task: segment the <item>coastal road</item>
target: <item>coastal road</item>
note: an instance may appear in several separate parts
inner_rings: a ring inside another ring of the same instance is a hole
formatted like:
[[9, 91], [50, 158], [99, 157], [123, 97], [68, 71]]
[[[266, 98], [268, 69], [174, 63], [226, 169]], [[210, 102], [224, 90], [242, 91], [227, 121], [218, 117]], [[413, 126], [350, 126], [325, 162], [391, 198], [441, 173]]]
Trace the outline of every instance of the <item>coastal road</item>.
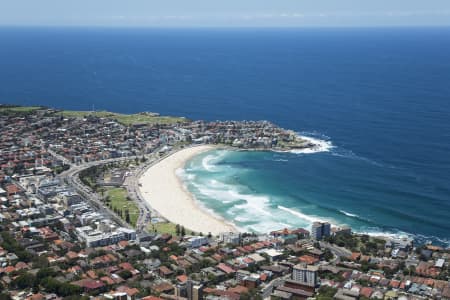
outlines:
[[[128, 156], [85, 163], [78, 165], [70, 164], [71, 168], [59, 174], [59, 177], [75, 188], [77, 192], [89, 201], [102, 213], [108, 216], [122, 226], [131, 228], [131, 225], [127, 223], [106, 206], [104, 204], [101, 200], [98, 194], [93, 192], [90, 188], [83, 184], [79, 178], [79, 173], [84, 170], [95, 166], [99, 166], [110, 163], [121, 162], [131, 160], [139, 159], [143, 156]], [[139, 208], [139, 216], [136, 225], [136, 231], [139, 232], [146, 231], [146, 224], [151, 221], [151, 217], [157, 216], [158, 217], [163, 218], [158, 212], [151, 207], [149, 203], [145, 200], [140, 191], [139, 184], [139, 179], [146, 170], [171, 155], [185, 148], [175, 148], [168, 153], [160, 157], [158, 155], [160, 148], [158, 148], [149, 155], [145, 156], [147, 158], [147, 162], [143, 165], [136, 168], [131, 176], [128, 177], [124, 185], [131, 199], [135, 201]], [[57, 156], [55, 152], [55, 157], [62, 159]]]
[[349, 250], [345, 248], [334, 245], [327, 242], [321, 241], [319, 243], [321, 248], [325, 248], [330, 250], [336, 258], [335, 257], [335, 261], [340, 259], [340, 257], [350, 257], [352, 254], [353, 253]]
[[109, 217], [117, 223], [124, 227], [132, 228], [130, 224], [126, 223], [123, 219], [116, 215], [114, 212], [104, 205], [99, 196], [83, 184], [80, 180], [78, 174], [85, 168], [79, 168], [75, 167], [71, 172], [66, 173], [63, 177], [68, 184], [75, 188], [78, 193], [91, 203], [92, 206], [98, 210], [102, 214]]
[[[139, 180], [142, 175], [150, 168], [156, 164], [181, 150], [188, 148], [175, 147], [171, 151], [160, 157], [155, 152], [150, 155], [147, 163], [141, 166], [134, 170], [133, 174], [127, 178], [125, 183], [128, 193], [133, 200], [134, 198], [140, 207], [141, 214], [138, 219], [136, 226], [137, 229], [144, 230], [146, 226], [151, 220], [151, 218], [156, 216], [161, 219], [166, 220], [160, 213], [153, 209], [151, 207], [145, 199], [140, 190]], [[193, 145], [189, 147], [194, 147], [197, 145]]]
[[94, 192], [80, 181], [79, 177], [79, 173], [84, 170], [94, 166], [98, 166], [110, 163], [121, 162], [129, 160], [135, 160], [139, 156], [130, 156], [126, 157], [123, 157], [90, 162], [79, 165], [74, 165], [68, 170], [63, 172], [58, 176], [70, 185], [75, 188], [76, 191], [93, 205], [101, 213], [108, 216], [123, 227], [132, 228], [132, 226], [126, 222], [107, 207], [104, 204], [101, 200], [98, 194]]
[[151, 216], [159, 216], [159, 213], [151, 208], [142, 196], [140, 192], [139, 185], [139, 179], [146, 170], [158, 159], [156, 154], [154, 153], [147, 158], [148, 160], [144, 165], [140, 166], [133, 170], [132, 174], [125, 179], [124, 186], [127, 190], [129, 197], [134, 200], [137, 204], [139, 208], [139, 216], [136, 223], [136, 230], [139, 232], [146, 230], [146, 226], [151, 220]]

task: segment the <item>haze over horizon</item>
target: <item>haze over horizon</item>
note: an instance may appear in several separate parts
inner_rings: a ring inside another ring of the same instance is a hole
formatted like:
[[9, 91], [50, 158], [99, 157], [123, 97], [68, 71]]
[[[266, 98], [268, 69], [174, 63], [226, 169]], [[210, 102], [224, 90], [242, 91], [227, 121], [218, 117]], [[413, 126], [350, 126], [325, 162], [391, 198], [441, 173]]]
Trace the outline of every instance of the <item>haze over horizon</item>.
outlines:
[[288, 0], [284, 1], [268, 0], [248, 0], [244, 2], [236, 0], [230, 0], [221, 2], [205, 0], [176, 0], [154, 1], [136, 0], [131, 3], [117, 0], [81, 0], [77, 1], [57, 0], [43, 0], [39, 1], [21, 0], [0, 0], [0, 26], [95, 26], [118, 27], [369, 27], [392, 26], [450, 26], [450, 2], [443, 0], [431, 0], [427, 1], [413, 0], [398, 0], [394, 1], [384, 0], [363, 3], [357, 0], [349, 0], [335, 1], [331, 0], [315, 1], [304, 1]]

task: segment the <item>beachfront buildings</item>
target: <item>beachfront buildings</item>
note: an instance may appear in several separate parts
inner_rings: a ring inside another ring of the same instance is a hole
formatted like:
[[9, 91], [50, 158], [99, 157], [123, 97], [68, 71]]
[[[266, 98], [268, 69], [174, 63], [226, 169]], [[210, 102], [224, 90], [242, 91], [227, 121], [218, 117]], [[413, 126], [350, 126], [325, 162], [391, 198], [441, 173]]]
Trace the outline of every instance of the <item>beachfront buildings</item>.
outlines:
[[190, 248], [196, 248], [200, 247], [209, 243], [209, 241], [207, 237], [205, 236], [191, 236], [193, 237], [188, 237], [186, 240], [186, 245]]
[[79, 238], [79, 240], [85, 243], [87, 247], [97, 247], [110, 245], [118, 243], [120, 241], [136, 240], [136, 234], [135, 230], [122, 227], [106, 230], [103, 228], [95, 229], [90, 226], [84, 226], [82, 227], [76, 228], [76, 232]]
[[241, 235], [240, 233], [232, 232], [223, 232], [219, 234], [219, 241], [225, 244], [238, 245], [241, 243]]
[[292, 279], [302, 284], [307, 286], [314, 287], [318, 284], [318, 272], [319, 268], [317, 266], [302, 264], [298, 264], [293, 267], [292, 275]]
[[311, 237], [314, 239], [319, 240], [323, 238], [323, 237], [327, 237], [330, 236], [331, 231], [331, 227], [330, 223], [326, 222], [314, 222], [312, 225], [311, 233]]

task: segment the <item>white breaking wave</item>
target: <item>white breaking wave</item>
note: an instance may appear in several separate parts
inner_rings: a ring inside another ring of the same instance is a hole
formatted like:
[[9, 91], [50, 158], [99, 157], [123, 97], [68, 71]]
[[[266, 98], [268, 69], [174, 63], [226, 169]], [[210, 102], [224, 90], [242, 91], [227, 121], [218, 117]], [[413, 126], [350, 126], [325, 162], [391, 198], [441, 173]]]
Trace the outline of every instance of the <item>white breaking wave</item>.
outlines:
[[252, 221], [252, 219], [242, 216], [237, 216], [233, 219], [235, 219], [235, 221], [242, 222], [248, 222]]
[[203, 168], [208, 171], [211, 172], [215, 170], [215, 167], [212, 161], [215, 160], [216, 156], [212, 155], [207, 155], [204, 159], [203, 157], [202, 164]]
[[379, 230], [375, 230], [355, 231], [359, 234], [363, 234], [375, 237], [388, 238], [399, 238], [412, 237], [412, 235], [405, 232], [395, 232], [397, 233], [392, 232], [382, 231], [378, 229]]
[[200, 194], [216, 201], [218, 201], [225, 204], [232, 203], [238, 201], [243, 197], [239, 197], [237, 193], [233, 191], [220, 189], [209, 188], [203, 185], [194, 184]]
[[227, 204], [229, 203], [244, 202], [244, 203], [235, 205], [232, 209], [236, 209], [240, 211], [245, 211], [251, 214], [255, 212], [259, 215], [270, 216], [270, 212], [268, 206], [270, 202], [270, 198], [266, 196], [253, 195], [249, 194], [241, 193], [238, 186], [224, 184], [215, 180], [209, 180], [215, 188], [209, 187], [203, 184], [197, 184], [193, 185], [198, 189], [199, 193], [211, 199]]
[[226, 155], [226, 151], [215, 151], [214, 154], [209, 154], [203, 158], [201, 164], [203, 168], [207, 171], [212, 172], [218, 171], [218, 168], [215, 162], [219, 161]]
[[330, 220], [328, 220], [315, 216], [311, 215], [307, 215], [292, 209], [279, 205], [278, 204], [278, 209], [285, 211], [309, 223], [320, 222], [330, 222], [331, 224]]
[[275, 159], [272, 161], [281, 162], [287, 162], [290, 160], [284, 159]]
[[176, 175], [184, 181], [184, 180], [191, 181], [195, 179], [196, 177], [196, 175], [195, 174], [187, 173], [185, 169], [181, 168], [180, 168], [175, 171]]
[[322, 140], [320, 139], [302, 135], [299, 135], [300, 138], [313, 144], [315, 145], [311, 148], [300, 149], [296, 149], [289, 151], [289, 152], [297, 154], [309, 154], [323, 152], [329, 152], [334, 147], [331, 141]]
[[347, 212], [343, 210], [339, 210], [340, 212], [347, 216], [356, 218], [360, 218], [358, 215]]
[[220, 204], [233, 205], [226, 211], [227, 218], [239, 223], [234, 226], [239, 225], [244, 231], [259, 232], [263, 233], [271, 231], [275, 229], [279, 229], [293, 226], [288, 224], [286, 218], [277, 213], [270, 205], [272, 199], [266, 195], [255, 195], [243, 192], [247, 188], [243, 186], [227, 184], [215, 179], [209, 179], [207, 183], [197, 184], [192, 184], [197, 191], [197, 196], [208, 199], [208, 201], [213, 201]]
[[[217, 213], [212, 209], [208, 208], [203, 202], [199, 200], [195, 194], [190, 192], [185, 180], [181, 181], [183, 182], [182, 186], [184, 190], [188, 192], [192, 197], [193, 200], [200, 209], [208, 214], [212, 215], [214, 217], [219, 220], [221, 220], [227, 224], [232, 226], [238, 230], [242, 232], [242, 228], [241, 228], [235, 224], [235, 223], [223, 218], [224, 217]], [[185, 172], [184, 169], [177, 169], [176, 171], [176, 175], [183, 179], [186, 179], [187, 177]], [[189, 175], [194, 175], [192, 174], [186, 174]], [[195, 184], [192, 185], [196, 186]]]

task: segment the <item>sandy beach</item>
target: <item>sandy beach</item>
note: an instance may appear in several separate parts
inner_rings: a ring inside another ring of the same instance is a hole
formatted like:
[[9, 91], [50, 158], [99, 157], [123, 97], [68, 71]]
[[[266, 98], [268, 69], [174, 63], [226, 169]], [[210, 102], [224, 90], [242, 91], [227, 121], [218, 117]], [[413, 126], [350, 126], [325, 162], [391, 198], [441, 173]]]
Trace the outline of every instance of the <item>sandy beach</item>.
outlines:
[[141, 193], [145, 200], [164, 217], [173, 223], [182, 225], [186, 228], [193, 231], [198, 232], [217, 234], [221, 232], [232, 231], [237, 231], [234, 227], [202, 210], [195, 202], [192, 196], [184, 187], [180, 179], [176, 174], [176, 170], [183, 167], [188, 160], [194, 156], [209, 150], [214, 149], [214, 146], [202, 145], [181, 150], [164, 159], [147, 170], [139, 180]]

